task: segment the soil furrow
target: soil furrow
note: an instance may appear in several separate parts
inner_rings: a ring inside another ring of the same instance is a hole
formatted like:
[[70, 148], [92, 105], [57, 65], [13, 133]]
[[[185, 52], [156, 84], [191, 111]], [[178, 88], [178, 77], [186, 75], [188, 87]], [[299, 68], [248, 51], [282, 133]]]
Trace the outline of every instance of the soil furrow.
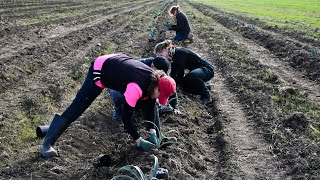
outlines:
[[[211, 17], [220, 23], [234, 31], [240, 32], [243, 37], [254, 40], [262, 46], [269, 50], [274, 54], [282, 58], [281, 60], [286, 60], [290, 65], [306, 75], [311, 80], [319, 82], [320, 80], [320, 56], [314, 54], [314, 52], [319, 51], [319, 45], [315, 46], [310, 45], [288, 37], [265, 30], [242, 21], [231, 16], [225, 13], [218, 11], [213, 11], [213, 8], [204, 5], [191, 3], [192, 6], [197, 9], [202, 11], [206, 15]], [[309, 59], [306, 62], [305, 59]]]
[[[303, 36], [303, 32], [289, 32], [284, 29], [284, 30], [279, 29], [272, 27], [269, 26], [262, 22], [252, 19], [251, 18], [226, 12], [220, 10], [215, 7], [207, 5], [196, 3], [190, 3], [194, 6], [199, 10], [198, 8], [200, 7], [205, 9], [209, 9], [219, 14], [229, 18], [230, 21], [224, 23], [228, 23], [229, 26], [232, 26], [236, 24], [245, 24], [254, 26], [251, 28], [257, 28], [258, 30], [262, 30], [273, 35], [274, 36], [279, 37], [277, 38], [287, 39], [296, 43], [302, 44], [304, 46], [314, 46], [319, 48], [320, 46], [320, 42], [315, 39], [306, 38]], [[218, 19], [221, 18], [220, 16]]]
[[301, 73], [294, 69], [284, 60], [279, 57], [274, 56], [269, 50], [250, 40], [242, 37], [241, 35], [225, 27], [213, 19], [210, 23], [214, 26], [216, 31], [222, 34], [225, 34], [231, 38], [235, 43], [244, 48], [248, 51], [250, 56], [258, 60], [262, 64], [268, 67], [277, 74], [277, 76], [281, 78], [281, 81], [284, 81], [287, 85], [306, 92], [308, 93], [310, 99], [314, 102], [320, 104], [320, 86], [315, 82], [305, 78]]
[[[6, 39], [6, 43], [10, 46], [4, 47], [1, 52], [3, 52], [0, 58], [8, 58], [14, 54], [15, 53], [14, 49], [23, 49], [30, 46], [34, 46], [34, 44], [36, 44], [40, 42], [44, 42], [51, 39], [55, 37], [62, 36], [62, 37], [71, 32], [76, 31], [82, 29], [86, 27], [90, 27], [98, 24], [98, 23], [110, 18], [111, 17], [120, 13], [128, 11], [129, 10], [124, 9], [124, 7], [128, 8], [132, 8], [137, 7], [142, 4], [140, 3], [135, 6], [133, 5], [135, 4], [124, 4], [117, 6], [119, 8], [115, 8], [111, 11], [106, 14], [99, 14], [92, 16], [95, 18], [88, 22], [79, 23], [78, 19], [77, 23], [72, 26], [69, 23], [68, 26], [64, 25], [57, 25], [45, 30], [38, 33], [38, 35], [31, 34], [31, 37], [26, 34], [22, 34], [23, 36], [27, 36], [29, 40], [20, 40], [14, 37], [10, 42], [10, 39]], [[17, 44], [13, 47], [9, 47], [13, 44], [13, 41]], [[122, 12], [117, 9], [122, 9]], [[131, 5], [127, 7], [125, 5]], [[40, 38], [39, 34], [41, 34]]]
[[[104, 16], [112, 15], [112, 13], [121, 13], [121, 10], [125, 10], [125, 8], [129, 9], [136, 6], [140, 5], [151, 1], [146, 1], [144, 2], [132, 3], [118, 4], [114, 4], [117, 6], [106, 7], [106, 9], [90, 14], [92, 15], [86, 14], [76, 18], [70, 19], [70, 17], [66, 17], [68, 21], [65, 21], [63, 18], [56, 21], [52, 21], [48, 24], [42, 24], [38, 27], [34, 25], [22, 27], [15, 27], [20, 30], [18, 31], [8, 29], [3, 31], [2, 30], [3, 36], [1, 39], [4, 43], [0, 44], [2, 45], [1, 49], [4, 48], [4, 52], [8, 51], [7, 47], [8, 48], [15, 49], [18, 47], [9, 47], [13, 44], [24, 44], [25, 42], [29, 42], [32, 44], [38, 41], [43, 41], [48, 38], [45, 36], [50, 36], [51, 31], [55, 32], [54, 30], [57, 28], [65, 28], [66, 30], [69, 28], [75, 28], [80, 25], [90, 25], [91, 22], [96, 20], [100, 18], [104, 19], [103, 15]], [[57, 29], [61, 32], [65, 29]]]
[[53, 5], [62, 4], [66, 4], [66, 3], [70, 4], [74, 3], [72, 1], [70, 2], [66, 2], [62, 0], [63, 1], [51, 1], [35, 3], [36, 2], [25, 2], [27, 1], [19, 2], [15, 1], [11, 3], [10, 2], [6, 0], [5, 4], [4, 2], [0, 2], [1, 3], [0, 8], [1, 9], [6, 9], [11, 8], [13, 11], [15, 8], [19, 8], [38, 6], [43, 6], [44, 4], [49, 6], [50, 5], [55, 6]]
[[[119, 51], [124, 51], [129, 45], [129, 47], [133, 46], [134, 40], [130, 41], [132, 43], [127, 42], [126, 45], [121, 46], [121, 42], [117, 42], [117, 38], [116, 38], [118, 34], [123, 34], [126, 28], [128, 28], [131, 22], [128, 21], [129, 18], [136, 19], [141, 18], [141, 15], [137, 16], [139, 10], [144, 8], [135, 9], [136, 12], [132, 11], [123, 18], [118, 20], [115, 24], [110, 24], [110, 27], [106, 27], [109, 31], [102, 30], [103, 33], [95, 35], [91, 41], [88, 41], [87, 43], [80, 46], [76, 49], [67, 53], [65, 57], [62, 57], [59, 61], [61, 62], [55, 62], [49, 63], [42, 69], [33, 74], [29, 75], [27, 79], [21, 80], [21, 82], [18, 86], [18, 93], [20, 90], [27, 92], [31, 90], [25, 89], [28, 85], [32, 90], [41, 89], [41, 87], [38, 87], [38, 82], [44, 77], [52, 77], [55, 79], [47, 82], [51, 83], [55, 81], [60, 81], [56, 78], [62, 79], [67, 76], [70, 75], [70, 71], [81, 67], [76, 67], [79, 65], [81, 66], [87, 59], [82, 57], [89, 55], [92, 56], [92, 52], [95, 56], [97, 52], [103, 50], [103, 47], [96, 45], [103, 42], [108, 42], [119, 43], [119, 46], [117, 46], [117, 50], [119, 47]], [[60, 71], [65, 73], [55, 77], [55, 73]], [[4, 94], [3, 99], [5, 99], [12, 92]], [[152, 12], [152, 9], [147, 11], [148, 12]], [[23, 92], [20, 97], [23, 98]], [[10, 97], [15, 95], [11, 95], [8, 97], [10, 100]], [[19, 100], [18, 96], [15, 97]], [[48, 87], [49, 85], [43, 86]], [[155, 3], [158, 4], [159, 2]], [[119, 39], [122, 40], [123, 38]], [[82, 61], [79, 60], [82, 59]]]
[[[285, 176], [289, 178], [299, 178], [304, 176], [310, 178], [317, 178], [319, 167], [312, 162], [319, 162], [319, 158], [315, 157], [318, 152], [317, 137], [312, 136], [313, 131], [312, 126], [318, 127], [319, 119], [318, 113], [319, 109], [317, 105], [310, 101], [304, 92], [296, 91], [289, 88], [284, 88], [285, 84], [280, 79], [270, 68], [260, 62], [256, 59], [241, 45], [235, 43], [233, 38], [229, 37], [227, 33], [216, 30], [215, 24], [206, 24], [211, 22], [210, 18], [204, 17], [202, 13], [188, 12], [194, 16], [190, 21], [199, 22], [196, 26], [202, 29], [197, 32], [198, 36], [206, 41], [213, 56], [216, 65], [225, 79], [225, 83], [230, 91], [238, 98], [240, 103], [244, 105], [248, 118], [248, 122], [267, 141], [270, 143], [271, 152], [279, 158], [281, 168], [285, 169]], [[301, 130], [287, 122], [297, 117], [304, 119], [310, 119], [309, 123], [303, 124], [306, 128]], [[308, 148], [303, 147], [308, 146]]]
[[[31, 35], [38, 34], [39, 36], [39, 31], [46, 30], [46, 27], [50, 29], [50, 25], [59, 24], [66, 25], [66, 26], [70, 25], [70, 26], [85, 22], [91, 21], [91, 17], [95, 17], [98, 14], [110, 14], [109, 9], [116, 13], [116, 10], [121, 9], [129, 8], [134, 5], [136, 4], [140, 4], [140, 5], [146, 2], [151, 2], [150, 0], [148, 1], [137, 2], [131, 3], [133, 2], [123, 4], [118, 6], [117, 5], [122, 3], [119, 2], [113, 3], [117, 6], [113, 7], [113, 6], [91, 11], [91, 12], [78, 15], [71, 15], [64, 17], [59, 17], [55, 19], [51, 19], [28, 25], [22, 25], [10, 27], [2, 27], [0, 34], [1, 40], [4, 40], [1, 38], [4, 38], [14, 36], [18, 33], [22, 32], [25, 33], [30, 33], [29, 31], [32, 30], [32, 31]], [[21, 38], [22, 38], [26, 35], [21, 33]], [[118, 9], [113, 9], [116, 8]]]
[[[52, 21], [63, 20], [67, 18], [77, 17], [79, 21], [79, 19], [87, 19], [91, 16], [103, 13], [113, 9], [118, 4], [122, 1], [114, 2], [109, 2], [107, 1], [103, 3], [96, 3], [80, 5], [73, 8], [67, 6], [67, 7], [44, 11], [35, 11], [37, 12], [32, 11], [31, 14], [26, 13], [19, 15], [13, 15], [6, 17], [2, 17], [1, 22], [6, 28], [6, 29], [10, 29], [12, 27], [18, 27], [32, 25], [34, 26], [38, 24], [52, 24]], [[122, 4], [125, 6], [129, 4], [130, 6], [136, 2], [127, 3], [128, 4]]]
[[[217, 107], [221, 112], [223, 119], [219, 120], [222, 124], [220, 128], [216, 125], [216, 130], [223, 131], [223, 135], [219, 135], [222, 137], [217, 142], [223, 147], [220, 153], [222, 156], [220, 158], [222, 165], [225, 169], [221, 168], [218, 178], [224, 179], [229, 176], [225, 171], [233, 171], [232, 179], [239, 177], [246, 179], [261, 179], [265, 178], [270, 179], [280, 179], [283, 177], [284, 173], [278, 170], [278, 162], [274, 159], [269, 151], [269, 144], [263, 140], [263, 138], [259, 136], [250, 123], [249, 123], [243, 108], [236, 96], [227, 89], [223, 79], [219, 73], [216, 72], [214, 84], [214, 95], [216, 95]], [[199, 43], [198, 47], [201, 47], [202, 51], [210, 52], [204, 39], [200, 39], [196, 37], [195, 41]], [[195, 32], [199, 31], [199, 29], [195, 28]]]
[[[150, 13], [156, 9], [154, 8], [150, 8], [139, 15], [133, 12], [120, 21], [125, 22], [125, 23], [118, 22], [117, 24], [114, 24], [115, 29], [111, 32], [106, 33], [94, 38], [91, 42], [69, 53], [67, 57], [66, 56], [61, 64], [53, 63], [48, 65], [50, 70], [46, 73], [45, 71], [40, 72], [31, 76], [26, 80], [25, 84], [28, 84], [28, 88], [24, 85], [20, 88], [7, 94], [7, 96], [16, 96], [15, 101], [10, 103], [11, 108], [19, 106], [18, 104], [26, 98], [35, 98], [27, 95], [32, 91], [33, 93], [40, 92], [48, 87], [54, 82], [62, 82], [66, 80], [71, 84], [66, 84], [66, 88], [71, 88], [69, 92], [61, 91], [59, 95], [61, 100], [59, 107], [50, 110], [47, 114], [42, 116], [42, 119], [50, 119], [53, 112], [59, 112], [61, 108], [64, 109], [70, 102], [74, 96], [75, 91], [79, 88], [79, 84], [75, 84], [70, 81], [68, 77], [73, 69], [79, 68], [79, 72], [86, 68], [82, 67], [84, 62], [88, 66], [90, 61], [95, 57], [101, 53], [102, 49], [96, 46], [97, 43], [102, 42], [112, 42], [117, 39], [112, 40], [116, 34], [121, 33], [129, 27], [136, 27], [138, 31], [144, 32], [139, 35], [134, 37], [131, 43], [127, 42], [129, 46], [137, 42], [145, 41], [147, 34], [144, 28], [142, 28], [140, 19], [146, 19]], [[81, 133], [84, 137], [92, 134], [91, 129], [87, 127], [85, 122], [84, 124], [77, 127], [88, 129], [82, 132], [75, 129], [74, 136], [67, 138], [69, 140], [66, 142], [61, 138], [62, 143], [66, 143], [63, 152], [73, 153], [78, 156], [79, 152], [84, 154], [79, 157], [73, 157], [76, 158], [81, 158], [88, 159], [88, 155], [85, 148], [93, 145], [86, 145], [87, 142], [77, 142], [76, 144], [82, 147], [71, 147], [67, 145], [69, 142], [74, 144], [73, 141], [77, 141], [77, 134]], [[30, 172], [37, 174], [37, 170], [43, 171], [42, 160], [32, 166], [27, 165], [23, 163], [18, 163], [21, 168], [24, 168], [24, 171], [20, 173], [19, 177], [29, 177]], [[94, 169], [83, 168], [83, 164], [78, 164], [76, 163], [79, 159], [73, 161], [77, 167], [73, 168], [70, 173], [65, 175], [64, 178], [69, 177], [69, 178], [74, 177], [85, 176], [80, 171], [91, 174]], [[111, 108], [110, 99], [107, 103], [105, 100], [100, 103], [105, 103], [103, 106], [101, 105], [94, 106], [90, 109], [105, 111], [105, 106], [109, 107], [108, 119], [110, 119]], [[41, 88], [37, 82], [42, 80], [45, 73], [47, 77], [51, 77], [42, 83]], [[5, 177], [17, 177], [13, 174], [10, 175], [10, 170], [4, 173]], [[72, 161], [72, 157], [71, 159], [63, 159], [60, 161], [60, 165], [65, 164], [68, 160]], [[125, 38], [121, 38], [118, 43], [123, 44], [128, 40]], [[50, 106], [50, 101], [42, 104], [42, 106]], [[20, 168], [12, 166], [11, 172], [15, 172], [15, 170]], [[120, 45], [115, 51], [124, 51]], [[91, 127], [95, 121], [89, 120], [89, 126]], [[45, 174], [50, 173], [51, 169], [45, 169]], [[104, 178], [109, 177], [111, 174], [104, 174]], [[79, 60], [75, 61], [71, 61], [71, 57]], [[99, 118], [100, 117], [94, 114], [94, 119]], [[108, 130], [106, 137], [111, 136]], [[88, 56], [89, 60], [83, 58], [84, 56]], [[44, 120], [41, 120], [41, 123], [48, 123]], [[89, 158], [93, 158], [95, 155], [89, 155]], [[103, 125], [101, 127], [112, 129]], [[82, 81], [83, 77], [77, 80]], [[86, 113], [90, 115], [90, 110]], [[139, 53], [139, 47], [136, 52]], [[10, 109], [10, 107], [6, 107], [5, 109]], [[95, 123], [104, 123], [99, 121]], [[55, 175], [56, 178], [61, 176]], [[158, 2], [155, 4], [159, 4], [162, 2]], [[131, 18], [131, 22], [127, 20]], [[76, 122], [73, 126], [77, 126]], [[101, 130], [99, 134], [105, 130]], [[95, 136], [99, 137], [102, 135], [97, 135]], [[56, 163], [48, 163], [52, 165]], [[48, 176], [52, 178], [52, 174]], [[57, 71], [60, 74], [57, 76]], [[73, 131], [71, 126], [70, 131]], [[69, 86], [75, 86], [76, 86], [72, 88]], [[85, 150], [83, 152], [79, 149]], [[82, 76], [86, 76], [83, 73]], [[0, 98], [4, 100], [6, 98]], [[52, 99], [53, 102], [56, 99]], [[102, 97], [98, 98], [101, 100]]]
[[[224, 179], [229, 176], [225, 171], [231, 171], [232, 166], [237, 167], [233, 171], [233, 178], [240, 177], [244, 179], [261, 179], [265, 178], [270, 179], [282, 179], [285, 173], [278, 169], [279, 163], [271, 154], [269, 151], [269, 144], [255, 131], [253, 126], [247, 118], [246, 112], [243, 110], [245, 109], [236, 96], [227, 89], [223, 79], [219, 73], [215, 74], [214, 90], [217, 100], [217, 107], [221, 112], [225, 120], [220, 120], [222, 124], [220, 127], [223, 135], [221, 135], [219, 140], [224, 147], [220, 153], [226, 157], [220, 158], [222, 165], [225, 169], [220, 169], [218, 178]], [[206, 42], [206, 39], [202, 39], [196, 38], [196, 41], [200, 41], [198, 47], [210, 53], [209, 47], [213, 45]], [[197, 34], [201, 29], [194, 27], [195, 34]], [[211, 57], [212, 63], [216, 63], [217, 58]], [[207, 22], [209, 26], [214, 26], [211, 22]], [[215, 130], [219, 130], [219, 126], [217, 126]], [[229, 163], [229, 167], [225, 165]], [[201, 12], [196, 11], [196, 14]], [[220, 33], [218, 30], [216, 33]]]
[[[92, 26], [87, 27], [83, 26], [77, 27], [80, 28], [70, 32], [66, 31], [67, 34], [62, 34], [54, 38], [44, 42], [32, 47], [28, 47], [25, 52], [20, 53], [18, 57], [16, 56], [9, 58], [5, 58], [4, 57], [5, 61], [1, 63], [1, 67], [4, 71], [1, 72], [2, 80], [1, 92], [2, 92], [15, 82], [15, 84], [22, 79], [24, 75], [28, 74], [29, 75], [34, 73], [38, 71], [36, 67], [45, 67], [45, 63], [46, 64], [57, 61], [62, 58], [64, 54], [68, 53], [71, 49], [79, 47], [82, 44], [92, 40], [93, 37], [100, 33], [104, 33], [108, 32], [108, 28], [110, 23], [112, 23], [111, 17], [108, 17], [97, 20]], [[120, 12], [118, 15], [112, 16], [113, 18], [122, 16], [124, 15], [120, 13], [127, 13], [131, 11], [143, 8], [143, 4], [139, 6], [135, 6], [131, 9], [127, 9], [123, 12]], [[65, 45], [61, 47], [61, 44], [70, 44], [70, 46], [65, 46]], [[15, 78], [9, 77], [14, 74]], [[29, 62], [30, 64], [23, 63], [20, 62]], [[58, 49], [52, 49], [52, 47], [56, 47]], [[12, 63], [16, 65], [13, 68]], [[87, 33], [86, 37], [83, 33]], [[79, 36], [82, 38], [74, 38]], [[21, 63], [13, 63], [15, 62], [19, 62]]]
[[82, 5], [84, 3], [78, 3], [72, 2], [74, 3], [67, 3], [51, 5], [45, 5], [45, 4], [38, 6], [29, 6], [17, 8], [17, 7], [10, 9], [9, 10], [5, 9], [0, 10], [0, 14], [3, 18], [6, 17], [19, 17], [27, 13], [40, 13], [34, 11], [42, 11], [44, 12], [49, 10], [56, 9], [62, 7], [66, 7], [75, 8]]

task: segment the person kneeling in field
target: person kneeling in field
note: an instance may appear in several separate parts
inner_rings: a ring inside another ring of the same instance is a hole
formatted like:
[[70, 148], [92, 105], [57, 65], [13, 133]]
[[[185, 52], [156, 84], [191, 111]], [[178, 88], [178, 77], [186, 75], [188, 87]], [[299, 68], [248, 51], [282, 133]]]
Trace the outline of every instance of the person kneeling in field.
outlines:
[[[123, 106], [125, 99], [122, 93], [118, 91], [108, 88], [108, 91], [112, 98], [114, 108], [113, 117], [113, 121], [117, 123], [120, 123], [122, 114]], [[154, 70], [162, 70], [167, 74], [168, 74], [170, 63], [166, 58], [162, 57], [158, 57], [154, 58], [155, 57], [152, 57], [148, 58], [140, 59], [139, 61], [147, 65], [153, 69]], [[163, 106], [158, 103], [157, 103], [159, 110], [159, 114], [170, 112], [172, 112], [176, 114], [180, 114], [180, 112], [178, 109], [178, 100], [177, 93], [174, 93], [169, 99], [169, 105], [165, 106]]]
[[191, 29], [187, 16], [181, 11], [179, 6], [172, 6], [168, 12], [170, 16], [175, 16], [176, 18], [176, 25], [173, 25], [169, 24], [168, 27], [169, 30], [173, 30], [176, 31], [176, 35], [173, 40], [174, 41], [183, 41], [187, 39], [189, 39], [192, 44], [193, 40], [193, 35], [191, 31]]
[[[214, 77], [214, 67], [209, 63], [191, 50], [181, 47], [177, 47], [169, 40], [158, 43], [155, 47], [155, 53], [157, 56], [161, 56], [166, 58], [172, 62], [171, 67], [171, 77], [175, 80], [177, 84], [184, 88], [187, 91], [191, 93], [201, 95], [199, 102], [202, 104], [209, 104], [212, 102], [211, 91], [211, 87], [205, 83]], [[190, 71], [188, 74], [184, 75], [185, 68]]]
[[159, 124], [155, 115], [156, 98], [159, 99], [160, 104], [164, 105], [167, 103], [168, 99], [176, 90], [176, 82], [170, 77], [165, 75], [164, 71], [154, 70], [150, 67], [124, 54], [111, 54], [98, 57], [90, 66], [86, 79], [81, 87], [72, 103], [61, 116], [55, 114], [40, 150], [41, 156], [45, 158], [53, 157], [58, 155], [56, 150], [53, 147], [56, 141], [72, 122], [76, 120], [91, 104], [102, 91], [103, 89], [108, 87], [120, 92], [124, 95], [125, 99], [122, 116], [124, 127], [135, 141], [138, 147], [147, 150], [156, 147], [157, 141], [155, 127], [149, 124], [147, 128], [151, 131], [149, 141], [142, 138], [139, 134], [132, 119], [133, 110], [136, 105], [141, 107], [141, 108], [146, 120]]

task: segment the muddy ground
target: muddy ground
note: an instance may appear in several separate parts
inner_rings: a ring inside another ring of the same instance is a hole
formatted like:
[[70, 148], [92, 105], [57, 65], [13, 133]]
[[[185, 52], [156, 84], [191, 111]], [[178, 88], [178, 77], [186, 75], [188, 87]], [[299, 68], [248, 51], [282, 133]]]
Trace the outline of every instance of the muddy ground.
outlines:
[[[159, 151], [158, 155], [160, 166], [169, 169], [171, 179], [320, 179], [320, 156], [319, 139], [320, 113], [319, 56], [314, 56], [309, 52], [314, 48], [319, 48], [315, 42], [309, 42], [263, 26], [258, 22], [252, 26], [253, 21], [222, 12], [215, 8], [200, 4], [182, 1], [175, 2], [161, 1], [101, 1], [56, 1], [40, 3], [1, 5], [0, 58], [0, 162], [1, 179], [111, 179], [120, 167], [130, 164], [138, 165], [147, 175], [152, 167], [153, 160], [148, 153], [138, 150], [127, 134], [116, 131], [112, 119], [112, 106], [110, 96], [104, 91], [80, 118], [72, 124], [58, 140], [55, 146], [59, 151], [60, 157], [44, 160], [38, 154], [42, 140], [36, 139], [35, 128], [39, 125], [48, 124], [55, 113], [61, 114], [71, 102], [84, 79], [91, 61], [102, 54], [121, 52], [137, 58], [153, 56], [153, 46], [167, 37], [163, 23], [174, 20], [166, 14], [169, 6], [178, 3], [189, 18], [195, 37], [194, 43], [185, 42], [178, 45], [192, 49], [216, 66], [216, 75], [210, 82], [214, 99], [214, 104], [206, 106], [195, 103], [196, 97], [178, 89], [181, 115], [166, 114], [161, 116], [162, 127], [164, 131], [175, 130], [180, 143]], [[110, 167], [97, 167], [95, 157], [102, 153], [111, 155], [112, 163]], [[135, 117], [141, 132], [145, 136], [141, 116], [136, 112]], [[153, 39], [148, 36], [152, 26], [156, 28], [157, 32]]]

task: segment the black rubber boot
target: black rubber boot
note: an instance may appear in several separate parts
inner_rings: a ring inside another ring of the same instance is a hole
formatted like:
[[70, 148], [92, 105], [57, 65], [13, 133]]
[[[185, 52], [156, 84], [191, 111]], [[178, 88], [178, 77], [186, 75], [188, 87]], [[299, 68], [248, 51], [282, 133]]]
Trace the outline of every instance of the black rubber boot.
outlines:
[[67, 128], [71, 123], [65, 118], [56, 114], [53, 119], [50, 125], [48, 132], [47, 132], [43, 143], [40, 150], [40, 153], [43, 158], [49, 158], [58, 156], [58, 155], [57, 151], [53, 148], [54, 145], [57, 140], [61, 135]]
[[201, 95], [199, 102], [204, 105], [207, 105], [213, 102], [212, 98], [211, 93], [208, 89], [207, 92], [205, 94]]

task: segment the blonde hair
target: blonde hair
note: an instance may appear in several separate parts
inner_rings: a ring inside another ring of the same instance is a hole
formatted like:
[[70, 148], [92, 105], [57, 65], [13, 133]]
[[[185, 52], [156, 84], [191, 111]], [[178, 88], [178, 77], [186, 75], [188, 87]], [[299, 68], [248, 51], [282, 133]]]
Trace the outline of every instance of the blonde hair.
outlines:
[[180, 11], [180, 8], [177, 4], [176, 6], [172, 6], [169, 10], [168, 12], [170, 16], [173, 16], [175, 11]]
[[165, 41], [158, 43], [155, 47], [154, 53], [156, 53], [154, 54], [160, 53], [165, 49], [171, 47], [169, 46], [173, 46], [172, 41], [170, 40], [165, 40]]

